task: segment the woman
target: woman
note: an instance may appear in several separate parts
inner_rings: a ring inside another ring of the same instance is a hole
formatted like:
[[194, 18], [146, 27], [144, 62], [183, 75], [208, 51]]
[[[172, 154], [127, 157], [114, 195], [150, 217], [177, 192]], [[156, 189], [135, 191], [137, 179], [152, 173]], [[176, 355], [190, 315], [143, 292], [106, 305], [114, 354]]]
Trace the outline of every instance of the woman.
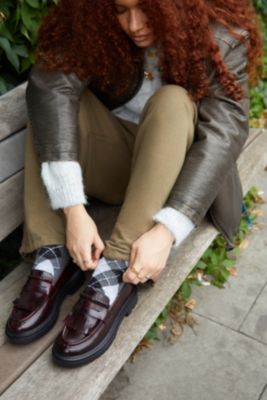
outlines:
[[[248, 133], [247, 63], [251, 72], [259, 66], [261, 47], [254, 11], [247, 0], [191, 0], [99, 0], [95, 2], [91, 0], [62, 0], [44, 21], [39, 34], [38, 62], [31, 72], [27, 93], [30, 127], [27, 139], [25, 177], [25, 228], [21, 252], [25, 254], [36, 253], [30, 276], [14, 306], [5, 331], [14, 343], [28, 343], [46, 333], [56, 321], [59, 306], [64, 296], [75, 291], [85, 279], [80, 271], [95, 270], [53, 346], [53, 359], [62, 366], [78, 366], [92, 361], [109, 347], [124, 316], [129, 314], [137, 301], [137, 285], [150, 279], [156, 281], [164, 269], [172, 246], [178, 246], [208, 213], [231, 247], [233, 235], [240, 221], [242, 193], [236, 162]], [[110, 238], [104, 244], [92, 219], [85, 209], [88, 195], [110, 204], [122, 206]]]

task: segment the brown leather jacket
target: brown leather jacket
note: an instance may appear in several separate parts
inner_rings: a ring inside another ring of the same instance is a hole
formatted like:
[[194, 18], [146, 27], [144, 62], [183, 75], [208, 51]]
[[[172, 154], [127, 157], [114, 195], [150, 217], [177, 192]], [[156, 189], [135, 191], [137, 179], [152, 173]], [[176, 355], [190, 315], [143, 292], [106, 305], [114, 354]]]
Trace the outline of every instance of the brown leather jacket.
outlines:
[[[227, 240], [228, 244], [232, 246], [232, 238], [241, 220], [242, 190], [236, 165], [236, 161], [248, 136], [248, 115], [249, 105], [246, 66], [247, 58], [245, 46], [227, 32], [225, 28], [216, 25], [213, 29], [215, 38], [224, 60], [231, 72], [235, 74], [239, 83], [244, 88], [245, 96], [241, 102], [234, 101], [224, 92], [217, 80], [213, 70], [210, 75], [211, 95], [202, 99], [198, 104], [198, 117], [194, 142], [189, 151], [182, 169], [165, 205], [175, 208], [190, 218], [198, 226], [206, 214], [210, 216], [214, 224]], [[74, 74], [65, 74], [59, 71], [47, 72], [40, 69], [37, 64], [32, 70], [27, 90], [27, 100], [29, 116], [32, 125], [36, 147], [41, 161], [78, 160], [78, 145], [77, 140], [79, 101], [84, 90], [89, 86], [100, 99], [111, 109], [123, 104], [133, 97], [141, 85], [143, 77], [143, 66], [136, 62], [136, 75], [129, 80], [129, 87], [120, 98], [114, 96], [112, 89], [107, 93], [102, 93], [90, 85], [90, 81], [82, 81]], [[247, 31], [239, 30], [246, 39], [248, 36]]]

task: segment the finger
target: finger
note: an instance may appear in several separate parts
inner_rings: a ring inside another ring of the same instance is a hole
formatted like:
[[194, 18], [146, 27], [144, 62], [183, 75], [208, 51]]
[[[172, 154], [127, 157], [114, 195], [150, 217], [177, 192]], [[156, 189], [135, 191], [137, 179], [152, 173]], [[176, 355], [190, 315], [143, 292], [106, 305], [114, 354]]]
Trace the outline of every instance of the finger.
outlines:
[[94, 263], [92, 259], [87, 259], [89, 260], [83, 260], [83, 264], [86, 270], [96, 269], [95, 268]]
[[139, 283], [139, 279], [136, 274], [132, 271], [131, 270], [129, 267], [124, 273], [123, 276], [123, 281], [125, 282], [132, 283], [136, 284]]
[[134, 276], [129, 278], [129, 276], [127, 275], [124, 276], [123, 274], [123, 281], [127, 283], [135, 284], [136, 285], [140, 283], [139, 277], [138, 279], [136, 276]]
[[150, 279], [154, 281], [155, 282], [159, 279], [162, 272], [162, 270], [158, 272], [153, 274]]
[[105, 247], [103, 242], [99, 236], [97, 236], [95, 242], [94, 241], [94, 246], [93, 259], [98, 261]]
[[92, 259], [90, 268], [89, 269], [95, 270], [98, 264], [99, 260]]
[[150, 279], [152, 278], [143, 277], [145, 278], [140, 278], [140, 283], [145, 283]]
[[88, 270], [94, 270], [96, 268], [97, 264], [97, 262], [96, 262], [91, 258], [86, 258], [82, 260], [83, 264], [87, 271]]
[[75, 254], [71, 254], [69, 251], [69, 254], [73, 262], [73, 263], [77, 264], [77, 261], [74, 255]]
[[74, 263], [77, 264], [77, 261], [75, 257], [74, 252], [70, 249], [69, 249], [67, 245], [67, 248], [69, 255]]
[[82, 271], [86, 271], [87, 270], [85, 266], [84, 265], [83, 260], [82, 262], [82, 257], [80, 255], [76, 254], [75, 259], [76, 259], [76, 263], [80, 268]]
[[87, 249], [84, 249], [84, 250], [80, 252], [78, 260], [79, 264], [84, 271], [91, 270], [89, 269], [94, 269], [93, 262], [91, 255], [91, 251]]
[[86, 272], [87, 269], [86, 268], [81, 261], [81, 259], [79, 262], [77, 259], [75, 264], [83, 271]]
[[142, 265], [138, 260], [138, 259], [137, 255], [134, 261], [130, 267], [129, 266], [129, 270], [137, 276], [140, 277], [141, 275], [142, 269], [143, 268], [139, 266]]
[[128, 267], [131, 268], [135, 261], [137, 254], [137, 248], [133, 246], [132, 245], [130, 256]]
[[155, 272], [153, 271], [144, 271], [142, 270], [140, 274], [138, 276], [140, 280], [141, 283], [144, 283], [150, 280], [154, 280], [154, 276]]
[[78, 254], [75, 250], [71, 249], [71, 251], [69, 248], [69, 253], [72, 258], [72, 260], [80, 269], [84, 270], [82, 265], [79, 259], [79, 255]]

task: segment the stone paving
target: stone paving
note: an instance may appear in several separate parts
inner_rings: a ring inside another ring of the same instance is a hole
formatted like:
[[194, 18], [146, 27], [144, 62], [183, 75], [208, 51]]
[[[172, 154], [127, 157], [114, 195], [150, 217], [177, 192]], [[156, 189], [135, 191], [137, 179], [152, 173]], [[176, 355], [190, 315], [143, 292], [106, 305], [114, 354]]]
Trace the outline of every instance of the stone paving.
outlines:
[[[155, 342], [150, 350], [145, 350], [138, 355], [134, 363], [127, 362], [103, 395], [100, 400], [267, 400], [267, 203], [260, 206], [264, 214], [257, 218], [261, 229], [256, 230], [249, 236], [248, 247], [241, 252], [236, 265], [238, 273], [237, 277], [231, 277], [225, 289], [220, 289], [211, 286], [194, 288], [193, 297], [197, 302], [193, 315], [197, 323], [193, 329], [187, 326], [183, 334], [175, 344], [171, 345], [167, 344], [163, 341]], [[254, 182], [259, 189], [264, 191], [263, 198], [267, 201], [267, 171], [261, 170]]]

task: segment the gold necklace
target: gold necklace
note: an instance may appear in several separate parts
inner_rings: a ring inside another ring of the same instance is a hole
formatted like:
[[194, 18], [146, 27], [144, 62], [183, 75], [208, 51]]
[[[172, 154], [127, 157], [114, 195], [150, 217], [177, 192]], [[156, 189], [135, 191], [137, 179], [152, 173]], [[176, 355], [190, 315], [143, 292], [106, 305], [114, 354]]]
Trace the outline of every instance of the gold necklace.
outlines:
[[144, 73], [144, 78], [151, 81], [152, 80], [155, 78], [156, 63], [158, 63], [158, 49], [154, 47], [152, 47], [146, 50], [146, 59]]
[[144, 73], [144, 75], [145, 79], [149, 80], [153, 80], [154, 79], [154, 75], [153, 72], [145, 70]]

